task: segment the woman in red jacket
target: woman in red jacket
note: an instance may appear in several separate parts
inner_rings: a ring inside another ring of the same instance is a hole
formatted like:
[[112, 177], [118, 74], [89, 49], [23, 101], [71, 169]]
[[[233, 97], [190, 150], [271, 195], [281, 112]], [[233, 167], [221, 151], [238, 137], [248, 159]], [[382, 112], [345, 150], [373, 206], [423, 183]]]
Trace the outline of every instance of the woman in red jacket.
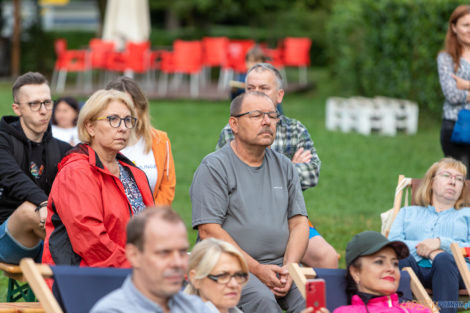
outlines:
[[81, 110], [78, 120], [79, 139], [83, 142], [68, 153], [58, 166], [58, 173], [52, 187], [48, 203], [48, 215], [46, 223], [46, 236], [43, 257], [43, 263], [103, 267], [129, 267], [124, 250], [126, 239], [126, 224], [131, 216], [154, 204], [152, 194], [145, 174], [123, 155], [119, 153], [133, 136], [133, 130], [137, 122], [136, 115], [132, 100], [125, 93], [114, 90], [99, 90], [92, 95]]
[[145, 172], [148, 178], [153, 194], [156, 205], [171, 205], [174, 198], [176, 181], [175, 170], [170, 141], [166, 132], [152, 128], [150, 123], [149, 106], [148, 101], [139, 85], [132, 79], [124, 76], [115, 79], [107, 84], [106, 89], [113, 89], [125, 92], [131, 96], [136, 109], [138, 120], [136, 131], [137, 141], [134, 145], [129, 145], [120, 152], [125, 155]]

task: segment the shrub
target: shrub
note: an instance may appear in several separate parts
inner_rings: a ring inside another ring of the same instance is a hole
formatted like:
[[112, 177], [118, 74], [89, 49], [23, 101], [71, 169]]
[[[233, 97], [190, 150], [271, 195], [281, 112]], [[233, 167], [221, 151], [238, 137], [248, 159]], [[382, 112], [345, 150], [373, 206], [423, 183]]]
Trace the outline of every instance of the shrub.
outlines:
[[333, 5], [332, 13], [327, 25], [328, 53], [332, 74], [337, 77], [342, 89], [351, 94], [360, 94], [366, 96], [380, 95], [410, 99], [419, 103], [421, 108], [430, 110], [437, 113], [441, 110], [443, 99], [437, 73], [436, 56], [443, 46], [449, 16], [456, 6], [466, 2], [459, 0], [358, 0], [356, 1], [338, 1]]

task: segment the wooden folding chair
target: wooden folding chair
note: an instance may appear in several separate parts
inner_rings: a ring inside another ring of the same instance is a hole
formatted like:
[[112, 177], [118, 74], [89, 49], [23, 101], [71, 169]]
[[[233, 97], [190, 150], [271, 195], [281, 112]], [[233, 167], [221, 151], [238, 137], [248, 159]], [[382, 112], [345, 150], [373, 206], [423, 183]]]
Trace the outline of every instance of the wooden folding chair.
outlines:
[[[0, 303], [0, 313], [11, 313], [22, 312], [35, 313], [44, 312], [39, 302], [35, 302], [35, 297], [33, 292], [26, 282], [21, 269], [19, 265], [9, 264], [0, 262], [0, 270], [4, 272], [4, 275], [8, 277], [7, 303]], [[19, 300], [23, 300], [27, 302], [15, 302]]]
[[[341, 306], [347, 305], [346, 284], [346, 270], [342, 269], [325, 269], [319, 268], [317, 269], [302, 267], [295, 263], [288, 264], [289, 273], [303, 297], [305, 298], [305, 287], [307, 279], [320, 278], [324, 279], [326, 283], [326, 294], [327, 308], [332, 312], [337, 308]], [[404, 295], [400, 298], [403, 300], [412, 301], [412, 294], [419, 303], [430, 308], [432, 312], [438, 312], [439, 310], [434, 304], [412, 269], [408, 267], [401, 270], [401, 275], [400, 284], [398, 290]]]
[[470, 271], [469, 271], [467, 263], [465, 259], [466, 257], [470, 257], [470, 247], [467, 247], [461, 248], [456, 242], [452, 243], [450, 247], [458, 268], [463, 280], [468, 294], [470, 295]]
[[[94, 304], [100, 299], [110, 292], [120, 287], [127, 276], [131, 273], [131, 269], [109, 268], [96, 268], [58, 265], [53, 267], [43, 264], [35, 264], [33, 260], [29, 258], [21, 259], [20, 266], [23, 274], [40, 302], [46, 313], [62, 313], [64, 308], [67, 313], [78, 313], [89, 312]], [[55, 283], [59, 300], [56, 299], [52, 293], [44, 278], [54, 278]]]

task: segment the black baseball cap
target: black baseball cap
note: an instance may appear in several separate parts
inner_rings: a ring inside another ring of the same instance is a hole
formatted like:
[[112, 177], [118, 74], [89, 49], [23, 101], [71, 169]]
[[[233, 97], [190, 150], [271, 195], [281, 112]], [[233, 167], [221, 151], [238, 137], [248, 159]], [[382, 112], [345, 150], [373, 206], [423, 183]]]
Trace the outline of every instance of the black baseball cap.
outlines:
[[346, 251], [346, 264], [348, 268], [358, 257], [363, 256], [371, 255], [379, 251], [385, 247], [390, 247], [394, 249], [397, 255], [397, 258], [400, 259], [406, 258], [409, 254], [409, 250], [405, 243], [398, 241], [390, 241], [380, 233], [373, 231], [366, 231], [358, 234], [354, 236], [352, 240], [347, 244]]

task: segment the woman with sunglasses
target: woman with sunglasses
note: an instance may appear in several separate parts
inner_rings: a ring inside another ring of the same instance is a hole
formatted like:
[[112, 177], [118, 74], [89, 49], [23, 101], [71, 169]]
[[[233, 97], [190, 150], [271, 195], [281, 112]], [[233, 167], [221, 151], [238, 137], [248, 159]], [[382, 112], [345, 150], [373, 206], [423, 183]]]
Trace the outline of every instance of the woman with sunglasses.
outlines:
[[79, 138], [82, 143], [69, 151], [58, 166], [58, 173], [52, 187], [48, 202], [48, 214], [46, 222], [46, 235], [43, 258], [43, 263], [103, 267], [129, 267], [124, 248], [126, 243], [126, 225], [131, 216], [154, 204], [151, 190], [144, 172], [119, 152], [128, 144], [137, 122], [135, 109], [132, 100], [125, 93], [114, 90], [99, 90], [90, 97], [80, 112], [78, 119]]
[[[393, 224], [388, 239], [404, 241], [410, 250], [410, 256], [400, 261], [400, 268], [411, 266], [425, 288], [432, 288], [434, 301], [444, 301], [457, 303], [459, 288], [465, 288], [450, 249], [450, 244], [455, 241], [462, 247], [470, 247], [470, 208], [465, 206], [463, 193], [467, 171], [465, 165], [461, 162], [451, 158], [444, 158], [431, 166], [426, 173], [422, 183], [417, 190], [415, 198], [416, 205], [402, 208], [398, 214]], [[447, 305], [441, 308], [441, 313], [457, 312], [457, 308], [449, 308]]]

